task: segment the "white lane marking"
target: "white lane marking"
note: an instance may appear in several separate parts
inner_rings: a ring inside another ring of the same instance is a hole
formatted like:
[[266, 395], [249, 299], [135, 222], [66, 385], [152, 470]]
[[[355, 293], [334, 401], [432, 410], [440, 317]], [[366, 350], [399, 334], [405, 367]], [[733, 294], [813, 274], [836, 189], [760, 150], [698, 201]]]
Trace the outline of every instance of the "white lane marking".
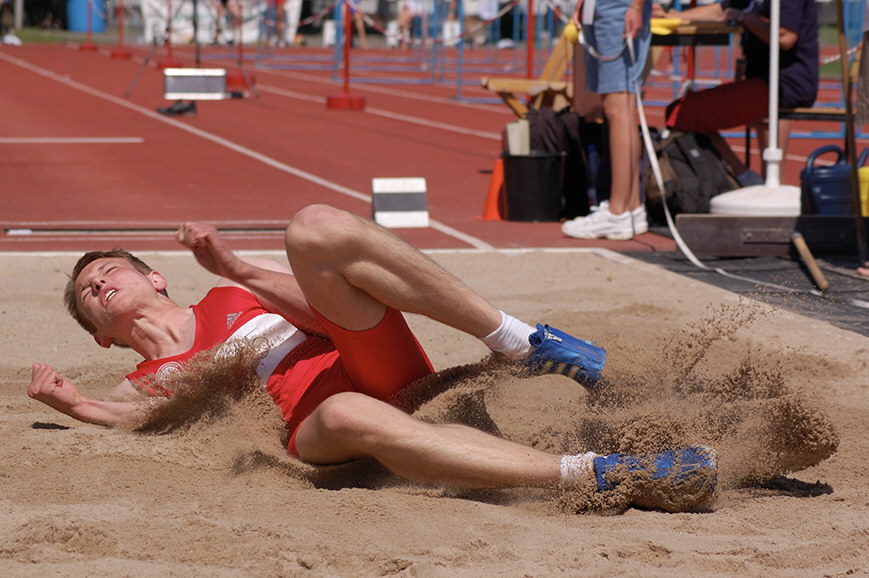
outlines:
[[144, 139], [140, 137], [0, 137], [0, 144], [136, 144], [143, 143]]

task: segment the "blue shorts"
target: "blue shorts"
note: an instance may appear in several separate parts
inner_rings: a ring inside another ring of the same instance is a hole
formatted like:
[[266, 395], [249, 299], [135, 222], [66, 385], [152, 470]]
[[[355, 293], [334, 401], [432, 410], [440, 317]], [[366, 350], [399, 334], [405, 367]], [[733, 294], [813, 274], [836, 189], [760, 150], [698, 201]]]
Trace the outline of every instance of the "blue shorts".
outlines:
[[643, 14], [643, 26], [633, 41], [637, 61], [633, 62], [624, 37], [624, 22], [625, 14], [632, 0], [596, 0], [594, 18], [592, 25], [583, 26], [583, 33], [586, 44], [585, 57], [586, 77], [586, 89], [591, 92], [602, 94], [622, 92], [638, 92], [641, 85], [643, 72], [648, 55], [651, 39], [650, 21], [651, 17], [651, 2], [645, 2]]

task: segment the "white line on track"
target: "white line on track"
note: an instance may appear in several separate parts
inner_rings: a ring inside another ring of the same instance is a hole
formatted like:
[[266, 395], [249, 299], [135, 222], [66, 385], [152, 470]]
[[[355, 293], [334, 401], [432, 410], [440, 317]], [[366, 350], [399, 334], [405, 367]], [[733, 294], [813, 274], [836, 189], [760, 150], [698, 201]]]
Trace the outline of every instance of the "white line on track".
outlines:
[[501, 141], [501, 134], [484, 131], [479, 131], [449, 124], [432, 121], [425, 119], [379, 109], [367, 107], [365, 112], [395, 120], [400, 120], [411, 123], [458, 133], [493, 140]]
[[[419, 117], [397, 113], [377, 108], [365, 107], [363, 112], [374, 115], [428, 127], [491, 140], [501, 140], [501, 134], [485, 131], [479, 131], [455, 125], [433, 121]], [[256, 86], [260, 92], [266, 92], [280, 96], [313, 102], [322, 102], [324, 98], [264, 85]]]
[[[216, 144], [253, 159], [266, 165], [349, 197], [366, 202], [371, 202], [371, 195], [357, 191], [282, 162], [219, 136], [186, 124], [115, 96], [104, 92], [28, 62], [0, 52], [0, 59], [70, 87], [137, 112], [149, 118], [175, 127]], [[430, 220], [431, 228], [479, 249], [492, 249], [491, 245], [483, 240], [463, 233], [436, 220]]]
[[0, 137], [0, 144], [136, 144], [143, 143], [144, 139], [140, 137], [40, 137]]

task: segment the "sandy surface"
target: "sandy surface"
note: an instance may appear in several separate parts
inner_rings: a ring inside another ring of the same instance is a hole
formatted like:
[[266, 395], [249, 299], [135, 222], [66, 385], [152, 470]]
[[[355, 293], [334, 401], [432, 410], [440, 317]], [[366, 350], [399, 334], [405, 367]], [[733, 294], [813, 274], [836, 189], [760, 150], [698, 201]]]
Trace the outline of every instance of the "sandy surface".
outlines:
[[[0, 357], [0, 576], [554, 576], [671, 575], [869, 576], [869, 384], [869, 341], [860, 335], [754, 303], [610, 253], [537, 253], [517, 254], [439, 254], [434, 256], [500, 307], [531, 322], [544, 321], [608, 347], [607, 393], [593, 397], [568, 379], [552, 376], [525, 379], [490, 370], [435, 398], [420, 411], [427, 419], [463, 418], [498, 430], [506, 437], [556, 451], [652, 450], [661, 445], [695, 442], [711, 444], [719, 450], [721, 481], [711, 512], [682, 514], [594, 505], [547, 492], [510, 491], [468, 495], [406, 485], [368, 466], [326, 471], [301, 466], [283, 456], [278, 415], [257, 394], [229, 404], [224, 411], [161, 434], [128, 433], [78, 423], [25, 396], [31, 362], [49, 362], [89, 394], [100, 397], [137, 362], [134, 352], [100, 350], [63, 312], [60, 293], [75, 256], [0, 256], [3, 348]], [[414, 316], [410, 320], [438, 369], [475, 362], [487, 354], [478, 341]], [[172, 295], [180, 303], [193, 303], [214, 282], [187, 255], [141, 255], [169, 278]]]

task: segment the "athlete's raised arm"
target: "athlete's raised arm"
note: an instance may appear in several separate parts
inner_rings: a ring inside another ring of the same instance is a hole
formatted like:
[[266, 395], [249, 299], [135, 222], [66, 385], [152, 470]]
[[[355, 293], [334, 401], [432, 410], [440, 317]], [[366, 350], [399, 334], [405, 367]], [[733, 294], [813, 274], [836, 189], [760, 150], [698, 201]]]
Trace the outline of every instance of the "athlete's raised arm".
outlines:
[[176, 236], [178, 241], [190, 249], [199, 263], [208, 271], [223, 278], [218, 285], [237, 284], [253, 292], [261, 303], [269, 309], [283, 314], [299, 328], [319, 333], [323, 332], [321, 324], [312, 311], [302, 291], [290, 270], [273, 261], [262, 259], [241, 259], [226, 245], [216, 228], [210, 225], [189, 222], [181, 225]]

